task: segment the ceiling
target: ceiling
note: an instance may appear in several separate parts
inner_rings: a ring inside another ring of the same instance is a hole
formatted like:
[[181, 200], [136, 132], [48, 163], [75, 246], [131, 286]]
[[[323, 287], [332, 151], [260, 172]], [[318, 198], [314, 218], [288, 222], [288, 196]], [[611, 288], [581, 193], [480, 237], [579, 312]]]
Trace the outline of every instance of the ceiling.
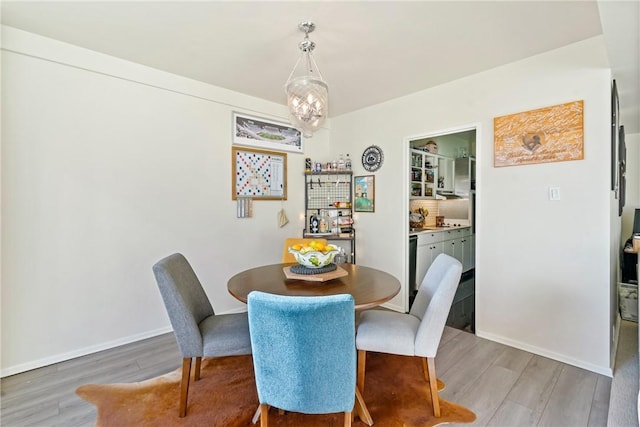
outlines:
[[91, 2], [87, 1], [55, 2], [3, 1], [1, 7], [3, 24], [225, 88], [282, 104], [286, 103], [283, 87], [299, 55], [298, 44], [304, 36], [296, 29], [299, 22], [312, 19], [318, 27], [309, 37], [317, 44], [313, 55], [330, 89], [330, 116], [336, 116], [402, 96], [557, 48], [604, 33], [613, 72], [619, 88], [622, 121], [628, 133], [640, 133], [640, 87], [639, 31], [640, 2], [599, 0], [557, 1], [293, 1], [289, 2], [261, 1], [132, 2], [120, 1]]

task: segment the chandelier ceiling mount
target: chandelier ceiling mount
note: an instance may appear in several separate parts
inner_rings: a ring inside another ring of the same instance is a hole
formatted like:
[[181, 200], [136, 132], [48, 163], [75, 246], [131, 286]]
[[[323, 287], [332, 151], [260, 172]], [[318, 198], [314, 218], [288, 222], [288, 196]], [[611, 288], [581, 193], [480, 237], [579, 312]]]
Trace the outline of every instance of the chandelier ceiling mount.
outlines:
[[285, 85], [290, 120], [293, 125], [301, 130], [305, 137], [311, 137], [315, 131], [319, 129], [325, 121], [328, 114], [328, 86], [321, 75], [313, 57], [312, 53], [316, 46], [314, 42], [309, 39], [309, 34], [315, 30], [315, 24], [310, 21], [303, 21], [298, 26], [299, 30], [305, 34], [305, 38], [298, 44], [301, 54]]

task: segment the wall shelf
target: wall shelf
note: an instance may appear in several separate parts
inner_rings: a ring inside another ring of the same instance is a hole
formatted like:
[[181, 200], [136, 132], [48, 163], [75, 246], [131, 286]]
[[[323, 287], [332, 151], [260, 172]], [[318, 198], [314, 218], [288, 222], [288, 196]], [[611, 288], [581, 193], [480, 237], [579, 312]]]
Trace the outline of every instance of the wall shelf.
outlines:
[[302, 236], [311, 238], [316, 237], [338, 242], [336, 245], [342, 248], [347, 262], [354, 263], [356, 254], [355, 243], [355, 230], [353, 226], [353, 173], [349, 170], [339, 171], [305, 172], [305, 228]]

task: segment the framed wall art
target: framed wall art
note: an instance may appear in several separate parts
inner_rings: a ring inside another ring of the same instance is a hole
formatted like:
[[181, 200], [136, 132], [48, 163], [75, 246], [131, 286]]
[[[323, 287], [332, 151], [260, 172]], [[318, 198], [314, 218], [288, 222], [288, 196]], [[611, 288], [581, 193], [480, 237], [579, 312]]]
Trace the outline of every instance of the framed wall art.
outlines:
[[303, 139], [302, 134], [299, 130], [284, 122], [279, 122], [268, 119], [255, 117], [235, 112], [233, 114], [233, 144], [248, 146], [269, 150], [286, 151], [297, 153], [303, 153]]
[[504, 116], [494, 118], [494, 166], [499, 167], [576, 160], [584, 159], [583, 100], [558, 105]]
[[240, 197], [250, 197], [254, 200], [287, 200], [287, 153], [236, 147], [232, 147], [232, 170], [231, 183], [232, 201]]
[[618, 178], [619, 200], [619, 216], [622, 216], [624, 207], [626, 203], [626, 152], [625, 133], [624, 126], [620, 124], [619, 129], [619, 135], [618, 139], [619, 143], [618, 148]]
[[354, 176], [354, 210], [357, 212], [375, 212], [375, 175], [367, 175], [365, 176]]
[[[618, 179], [618, 149], [619, 127], [619, 100], [616, 81], [614, 79], [612, 83], [611, 102], [611, 191], [617, 191]], [[617, 193], [615, 195], [617, 198]]]

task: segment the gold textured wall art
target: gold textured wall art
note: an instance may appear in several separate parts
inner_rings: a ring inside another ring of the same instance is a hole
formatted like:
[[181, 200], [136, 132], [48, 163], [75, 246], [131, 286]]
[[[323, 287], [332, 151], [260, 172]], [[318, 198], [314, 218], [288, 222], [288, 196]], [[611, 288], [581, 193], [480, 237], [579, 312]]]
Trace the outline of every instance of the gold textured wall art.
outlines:
[[494, 166], [498, 167], [575, 160], [582, 160], [584, 156], [584, 139], [583, 116], [584, 104], [582, 100], [494, 118]]

